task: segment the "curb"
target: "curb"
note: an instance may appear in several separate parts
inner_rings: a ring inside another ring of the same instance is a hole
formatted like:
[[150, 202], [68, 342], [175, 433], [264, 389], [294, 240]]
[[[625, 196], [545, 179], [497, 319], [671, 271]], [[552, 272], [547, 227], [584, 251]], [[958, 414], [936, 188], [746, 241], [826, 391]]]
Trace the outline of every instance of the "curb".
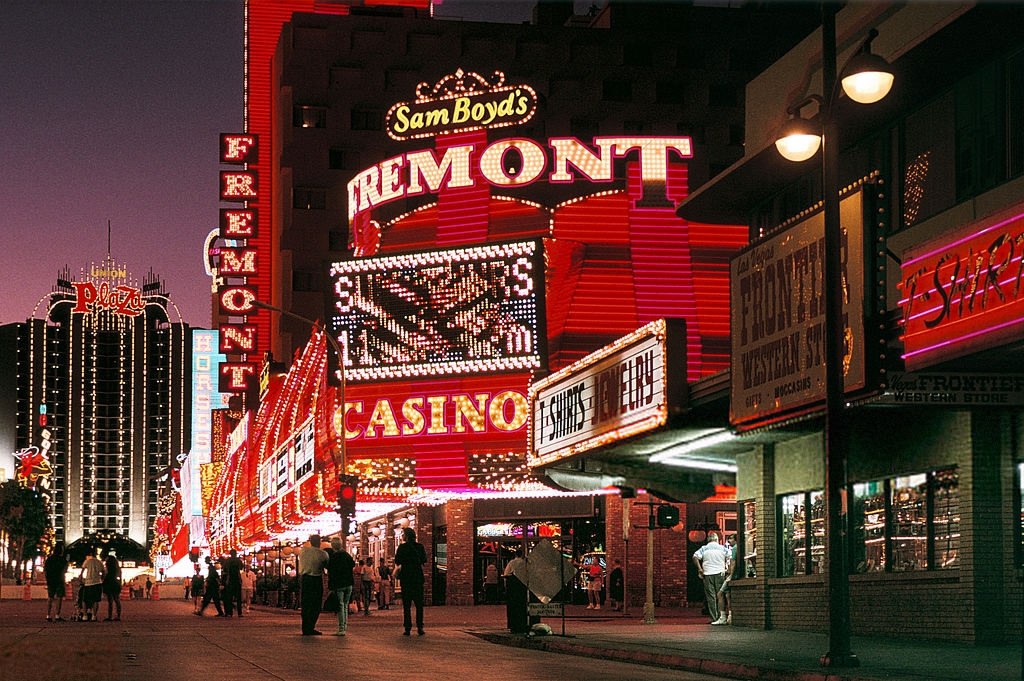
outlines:
[[764, 681], [875, 681], [879, 680], [825, 672], [789, 670], [718, 660], [683, 656], [649, 651], [602, 647], [581, 643], [570, 643], [550, 636], [534, 637], [498, 633], [469, 631], [469, 633], [490, 643], [535, 650], [675, 669], [711, 675], [724, 676], [736, 679]]

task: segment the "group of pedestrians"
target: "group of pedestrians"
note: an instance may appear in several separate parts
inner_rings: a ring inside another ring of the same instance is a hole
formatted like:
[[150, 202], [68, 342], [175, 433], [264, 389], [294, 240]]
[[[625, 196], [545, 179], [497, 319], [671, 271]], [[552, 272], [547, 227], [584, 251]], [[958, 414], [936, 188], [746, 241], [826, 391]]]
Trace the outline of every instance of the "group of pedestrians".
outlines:
[[188, 580], [186, 588], [186, 597], [191, 596], [195, 615], [204, 616], [206, 608], [213, 602], [218, 617], [243, 617], [243, 608], [245, 612], [251, 612], [251, 602], [255, 584], [255, 575], [247, 565], [238, 557], [237, 550], [232, 549], [228, 558], [224, 559], [219, 572], [217, 565], [208, 555], [205, 560], [208, 574], [203, 575], [199, 564], [195, 564], [195, 574]]
[[[413, 623], [412, 609], [415, 605], [415, 623], [418, 635], [425, 634], [423, 622], [424, 582], [423, 567], [427, 562], [425, 548], [416, 539], [414, 530], [406, 527], [403, 531], [403, 542], [397, 549], [394, 560], [395, 567], [394, 574], [388, 569], [385, 578], [382, 570], [374, 572], [372, 559], [361, 561], [359, 566], [344, 548], [339, 537], [333, 538], [329, 550], [320, 549], [321, 539], [319, 535], [311, 535], [308, 545], [299, 550], [298, 561], [301, 591], [302, 636], [322, 635], [315, 627], [324, 603], [323, 579], [326, 570], [329, 589], [334, 592], [337, 603], [338, 628], [334, 635], [344, 637], [347, 633], [349, 606], [358, 579], [365, 614], [369, 614], [369, 605], [376, 591], [378, 599], [384, 582], [397, 578], [401, 585], [403, 604], [403, 619], [404, 635], [410, 635]], [[389, 600], [378, 601], [378, 609], [386, 609]]]
[[[121, 599], [122, 579], [121, 566], [114, 550], [108, 550], [104, 561], [100, 561], [95, 547], [88, 547], [79, 575], [72, 580], [72, 596], [75, 602], [75, 612], [70, 619], [80, 621], [98, 621], [99, 607], [105, 595], [107, 603], [107, 616], [105, 621], [120, 621], [122, 613]], [[65, 621], [62, 611], [67, 588], [66, 580], [69, 563], [63, 542], [57, 542], [44, 563], [44, 575], [46, 580], [48, 596], [46, 622]]]

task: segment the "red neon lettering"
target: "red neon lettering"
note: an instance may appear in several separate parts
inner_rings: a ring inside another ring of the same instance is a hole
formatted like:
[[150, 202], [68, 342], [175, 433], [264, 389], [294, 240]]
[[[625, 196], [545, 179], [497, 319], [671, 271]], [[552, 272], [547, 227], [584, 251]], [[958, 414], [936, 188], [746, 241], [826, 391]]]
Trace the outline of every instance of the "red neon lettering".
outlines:
[[237, 275], [251, 275], [256, 274], [257, 270], [256, 265], [256, 257], [257, 253], [256, 249], [236, 249], [222, 248], [221, 253], [222, 257], [221, 270], [222, 274]]
[[72, 313], [86, 313], [91, 311], [90, 305], [95, 302], [97, 295], [96, 287], [90, 282], [71, 282], [76, 292], [76, 306], [73, 308]]
[[256, 236], [257, 218], [257, 213], [256, 209], [241, 210], [233, 209], [222, 209], [221, 214], [221, 232], [220, 236], [224, 238], [249, 238]]
[[245, 326], [223, 325], [220, 328], [220, 348], [221, 352], [228, 354], [238, 351], [245, 352], [253, 352], [256, 347], [256, 326]]
[[248, 381], [248, 377], [255, 374], [255, 368], [250, 364], [226, 364], [221, 366], [221, 376], [226, 379], [226, 386], [228, 391], [233, 392], [237, 392], [246, 390]]
[[251, 303], [256, 297], [255, 292], [249, 288], [238, 286], [227, 288], [222, 290], [220, 294], [220, 302], [222, 309], [226, 312], [240, 314], [247, 313], [253, 309]]
[[136, 316], [142, 313], [144, 306], [140, 290], [123, 285], [112, 288], [107, 282], [102, 282], [98, 289], [92, 282], [73, 282], [72, 286], [76, 289], [76, 304], [71, 313], [82, 313], [95, 312], [99, 310], [111, 310], [118, 314], [129, 316]]
[[222, 135], [222, 162], [229, 163], [236, 163], [255, 162], [255, 158], [250, 159], [250, 155], [255, 156], [257, 142], [257, 138], [252, 135]]
[[221, 198], [227, 200], [248, 200], [257, 198], [257, 187], [256, 174], [253, 172], [236, 172], [228, 171], [221, 173]]

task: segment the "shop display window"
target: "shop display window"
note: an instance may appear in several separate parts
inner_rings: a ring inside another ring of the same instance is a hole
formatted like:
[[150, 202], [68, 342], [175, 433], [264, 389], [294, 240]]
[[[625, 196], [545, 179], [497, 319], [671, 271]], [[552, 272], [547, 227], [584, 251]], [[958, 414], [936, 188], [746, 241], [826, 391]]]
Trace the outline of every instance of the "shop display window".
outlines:
[[779, 496], [778, 507], [780, 535], [779, 576], [783, 577], [808, 574], [821, 571], [824, 557], [824, 494], [819, 490], [812, 492], [802, 492]]
[[894, 477], [884, 480], [855, 483], [852, 487], [850, 559], [852, 572], [859, 573], [888, 571], [900, 572], [957, 567], [960, 531], [959, 488], [958, 472], [955, 467], [931, 472]]
[[1019, 496], [1018, 496], [1020, 519], [1020, 529], [1019, 544], [1018, 563], [1024, 566], [1024, 462], [1017, 465], [1018, 472], [1019, 486]]
[[743, 560], [743, 577], [756, 577], [757, 548], [756, 533], [756, 505], [754, 501], [741, 502], [741, 516], [743, 521], [741, 542], [739, 546]]
[[850, 520], [851, 536], [851, 555], [852, 571], [856, 573], [885, 571], [887, 541], [886, 536], [887, 498], [884, 480], [853, 484], [852, 511]]
[[890, 482], [890, 501], [892, 509], [892, 556], [891, 567], [893, 571], [910, 571], [928, 569], [927, 534], [927, 504], [928, 476], [924, 474], [913, 475], [893, 478]]
[[936, 472], [932, 474], [933, 488], [933, 518], [934, 566], [939, 569], [957, 567], [959, 563], [958, 553], [960, 532], [959, 487], [958, 472], [956, 468]]

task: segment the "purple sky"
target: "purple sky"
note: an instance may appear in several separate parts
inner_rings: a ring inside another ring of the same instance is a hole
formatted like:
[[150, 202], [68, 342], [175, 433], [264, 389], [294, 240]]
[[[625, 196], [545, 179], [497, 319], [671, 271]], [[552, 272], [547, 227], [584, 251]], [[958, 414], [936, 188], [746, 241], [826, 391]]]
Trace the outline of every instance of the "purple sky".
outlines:
[[0, 324], [24, 320], [30, 316], [38, 300], [52, 289], [59, 271], [67, 264], [73, 274], [106, 256], [108, 219], [112, 227], [111, 255], [140, 280], [151, 269], [163, 278], [185, 321], [196, 326], [209, 326], [209, 280], [203, 269], [202, 248], [205, 235], [218, 224], [218, 133], [242, 130], [242, 0], [1, 0], [0, 5], [0, 272]]
[[[108, 219], [112, 228], [111, 255], [139, 281], [151, 269], [161, 277], [186, 323], [204, 328], [210, 325], [210, 281], [203, 268], [202, 246], [207, 233], [218, 226], [218, 134], [242, 131], [242, 0], [0, 0], [0, 273], [0, 324], [24, 321], [53, 286], [60, 270], [69, 265], [73, 276], [106, 256]], [[527, 21], [534, 0], [444, 0], [436, 13], [476, 20]]]

